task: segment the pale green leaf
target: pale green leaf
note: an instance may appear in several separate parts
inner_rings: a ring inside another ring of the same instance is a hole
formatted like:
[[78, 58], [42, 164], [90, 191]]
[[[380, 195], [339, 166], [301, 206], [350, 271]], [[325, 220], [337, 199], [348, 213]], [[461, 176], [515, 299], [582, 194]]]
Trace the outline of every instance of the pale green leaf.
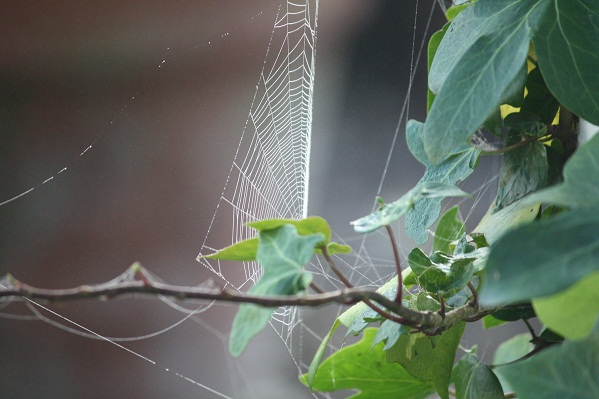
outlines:
[[532, 302], [533, 306], [538, 317], [545, 326], [558, 333], [568, 339], [578, 339], [586, 337], [591, 331], [595, 320], [599, 314], [599, 272], [595, 272], [585, 277], [567, 289], [551, 296], [535, 299]]
[[458, 206], [454, 206], [447, 211], [439, 221], [435, 233], [433, 241], [433, 252], [438, 251], [446, 253], [451, 253], [450, 247], [451, 243], [459, 239], [464, 234], [465, 230], [464, 223], [458, 218], [459, 208]]
[[441, 198], [453, 196], [468, 196], [468, 194], [453, 185], [435, 182], [424, 182], [419, 184], [395, 202], [383, 205], [377, 211], [350, 223], [353, 225], [356, 232], [365, 233], [371, 232], [390, 224], [400, 219], [414, 204], [418, 199], [425, 198]]
[[405, 335], [400, 336], [398, 342], [386, 352], [388, 362], [399, 362], [413, 377], [432, 383], [440, 397], [445, 399], [449, 397], [448, 392], [454, 360], [460, 340], [465, 328], [465, 322], [459, 322], [440, 335], [432, 337], [428, 337], [421, 333]]
[[[500, 366], [504, 365], [522, 358], [531, 352], [534, 348], [534, 346], [531, 342], [532, 337], [528, 332], [523, 334], [519, 334], [500, 344], [493, 356], [493, 364]], [[495, 370], [497, 376], [503, 388], [504, 392], [514, 392], [513, 388], [505, 378], [502, 373], [503, 367], [496, 367]]]
[[533, 24], [535, 49], [540, 69], [550, 90], [561, 103], [572, 112], [595, 124], [599, 124], [599, 76], [597, 72], [599, 63], [599, 5], [596, 0], [551, 0], [552, 6], [547, 9], [540, 19]]
[[332, 336], [341, 324], [340, 319], [336, 319], [333, 325], [327, 334], [324, 338], [319, 346], [309, 367], [308, 373], [304, 375], [305, 380], [301, 381], [306, 385], [312, 389], [314, 378], [319, 367], [326, 350], [328, 344]]
[[523, 201], [528, 204], [534, 204], [544, 202], [574, 208], [591, 207], [595, 207], [599, 206], [599, 135], [596, 135], [589, 141], [578, 149], [567, 162], [564, 168], [564, 182], [537, 192], [526, 197]]
[[[259, 236], [260, 242], [256, 258], [264, 270], [263, 276], [248, 292], [252, 294], [264, 296], [273, 295], [292, 295], [304, 290], [311, 283], [311, 274], [304, 271], [304, 267], [314, 253], [314, 247], [324, 240], [324, 235], [320, 233], [305, 235], [299, 235], [295, 226], [289, 224], [285, 224], [274, 229], [260, 231]], [[266, 326], [273, 311], [273, 308], [266, 308], [251, 304], [242, 304], [239, 309], [232, 326], [229, 349], [233, 356], [239, 356], [252, 338]]]
[[[412, 399], [424, 399], [435, 391], [430, 384], [414, 378], [400, 365], [396, 363], [387, 363], [381, 343], [372, 347], [372, 342], [376, 334], [376, 329], [368, 329], [364, 331], [363, 339], [357, 343], [343, 348], [325, 360], [318, 369], [314, 378], [312, 389], [317, 391], [328, 392], [343, 390], [358, 390], [357, 394], [351, 396], [351, 399], [389, 399], [393, 398]], [[305, 375], [299, 378], [304, 384], [307, 380], [307, 376]]]
[[550, 295], [565, 289], [586, 275], [599, 269], [599, 213], [596, 208], [585, 208], [559, 214], [554, 217], [518, 227], [504, 235], [495, 242], [486, 263], [486, 271], [487, 277], [484, 281], [480, 299], [486, 306], [492, 306]]
[[[452, 185], [465, 180], [473, 171], [477, 162], [480, 150], [468, 145], [463, 145], [456, 149], [444, 160], [436, 164], [430, 161], [424, 149], [422, 133], [424, 124], [410, 119], [407, 126], [406, 137], [408, 146], [413, 155], [426, 166], [426, 171], [419, 183], [432, 182], [439, 182]], [[405, 219], [406, 233], [419, 244], [424, 244], [428, 239], [428, 229], [436, 221], [440, 214], [442, 198], [423, 198], [418, 200], [408, 212]]]
[[501, 373], [516, 391], [519, 399], [595, 399], [599, 397], [599, 322], [597, 322], [591, 334], [585, 340], [571, 341], [566, 341], [562, 345], [554, 346], [544, 350], [531, 359], [515, 363], [499, 368]]
[[540, 206], [539, 204], [528, 204], [523, 200], [517, 201], [505, 208], [498, 210], [494, 206], [490, 208], [473, 232], [483, 234], [486, 240], [491, 244], [495, 243], [498, 239], [508, 231], [522, 224], [526, 224], [536, 219]]

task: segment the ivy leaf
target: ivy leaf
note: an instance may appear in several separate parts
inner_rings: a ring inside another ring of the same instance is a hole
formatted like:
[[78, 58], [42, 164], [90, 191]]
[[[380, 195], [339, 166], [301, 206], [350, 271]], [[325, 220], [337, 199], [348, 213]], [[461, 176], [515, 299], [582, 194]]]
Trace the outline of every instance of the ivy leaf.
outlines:
[[[429, 384], [413, 377], [400, 365], [396, 363], [387, 363], [381, 343], [372, 347], [372, 343], [376, 333], [376, 329], [371, 328], [364, 331], [363, 339], [356, 344], [345, 347], [326, 359], [318, 369], [313, 381], [312, 389], [324, 392], [329, 392], [341, 390], [359, 390], [357, 394], [351, 396], [351, 399], [377, 399], [388, 398], [421, 399], [426, 398], [435, 391]], [[307, 375], [303, 375], [299, 378], [306, 385]]]
[[459, 239], [464, 234], [465, 230], [464, 223], [458, 218], [459, 206], [454, 206], [446, 212], [440, 220], [437, 226], [433, 242], [433, 252], [437, 251], [447, 253], [451, 253], [451, 248], [450, 250], [451, 243]]
[[334, 333], [338, 328], [341, 324], [340, 320], [336, 319], [333, 325], [319, 346], [311, 363], [309, 367], [308, 373], [303, 376], [302, 382], [306, 385], [311, 389], [313, 388], [314, 378], [319, 367], [326, 350], [329, 341]]
[[[462, 145], [439, 163], [433, 163], [425, 152], [422, 135], [424, 124], [410, 119], [407, 126], [406, 137], [409, 149], [416, 158], [426, 166], [426, 171], [419, 184], [427, 182], [438, 182], [453, 185], [465, 180], [473, 171], [477, 163], [480, 150], [468, 145]], [[428, 228], [436, 221], [440, 214], [442, 198], [422, 198], [417, 201], [406, 215], [405, 224], [407, 234], [419, 244], [424, 244], [428, 239]]]
[[565, 341], [561, 346], [554, 346], [546, 349], [532, 358], [498, 368], [508, 382], [518, 393], [518, 398], [525, 399], [593, 399], [599, 397], [599, 321], [586, 339], [577, 341]]
[[533, 21], [531, 26], [534, 31], [534, 44], [538, 63], [549, 88], [555, 96], [564, 106], [577, 115], [595, 124], [599, 124], [599, 76], [596, 69], [599, 64], [599, 49], [597, 39], [599, 35], [599, 6], [595, 1], [585, 0], [552, 0], [551, 4], [537, 21]]
[[549, 297], [539, 298], [532, 301], [533, 306], [538, 317], [545, 326], [558, 333], [568, 339], [578, 339], [586, 337], [591, 331], [595, 320], [599, 314], [599, 276], [599, 272], [595, 272], [578, 281], [578, 282], [565, 290]]
[[498, 239], [508, 231], [522, 224], [526, 224], [536, 219], [540, 208], [540, 204], [529, 204], [525, 203], [526, 198], [513, 203], [507, 207], [499, 210], [494, 206], [490, 208], [473, 232], [474, 233], [483, 234], [485, 239], [491, 244], [495, 243]]
[[455, 366], [453, 372], [455, 383], [457, 399], [504, 399], [504, 394], [499, 380], [487, 364], [479, 362], [477, 356], [473, 353], [467, 353]]
[[[528, 332], [523, 334], [519, 334], [500, 344], [493, 356], [493, 364], [501, 366], [522, 358], [531, 352], [534, 348], [534, 346], [531, 342], [532, 337]], [[505, 378], [502, 373], [503, 367], [496, 367], [495, 370], [497, 376], [503, 388], [504, 392], [514, 391], [514, 389]]]
[[431, 160], [438, 162], [445, 158], [454, 148], [465, 143], [470, 136], [475, 132], [501, 103], [504, 95], [526, 62], [531, 34], [528, 24], [530, 19], [535, 19], [548, 5], [548, 1], [532, 0], [481, 0], [469, 7], [454, 19], [450, 28], [442, 40], [432, 65], [429, 77], [429, 86], [437, 95], [429, 113], [423, 133], [425, 149]]
[[[330, 255], [350, 253], [352, 249], [350, 246], [339, 244], [334, 242], [330, 242], [331, 230], [325, 219], [315, 216], [302, 219], [267, 219], [249, 223], [246, 225], [259, 231], [263, 231], [277, 228], [287, 224], [295, 226], [300, 235], [307, 235], [315, 233], [320, 233], [324, 235], [327, 246], [327, 250]], [[209, 259], [239, 261], [255, 261], [259, 243], [258, 237], [254, 237], [236, 243], [209, 255], [200, 255], [197, 259]], [[315, 253], [320, 254], [322, 249], [316, 248]]]
[[[293, 295], [305, 289], [311, 283], [311, 274], [303, 271], [304, 266], [312, 256], [316, 245], [324, 240], [324, 234], [318, 233], [302, 236], [298, 234], [296, 227], [288, 223], [274, 229], [260, 231], [259, 236], [260, 243], [256, 258], [264, 270], [263, 276], [248, 292], [252, 294], [264, 296], [273, 295]], [[274, 309], [250, 304], [242, 304], [239, 309], [232, 326], [229, 349], [232, 356], [239, 356], [243, 352], [250, 340], [266, 326]]]
[[579, 148], [566, 163], [564, 169], [564, 182], [532, 194], [524, 200], [526, 204], [537, 204], [543, 202], [574, 208], [591, 207], [599, 207], [599, 135], [596, 135], [588, 142]]
[[499, 238], [492, 248], [486, 264], [486, 274], [481, 291], [480, 301], [487, 306], [492, 306], [531, 299], [549, 295], [561, 291], [589, 273], [599, 270], [599, 213], [595, 207], [561, 213], [554, 217], [518, 227]]
[[[427, 52], [427, 68], [429, 72], [436, 53], [439, 46], [442, 40], [450, 25], [450, 23], [446, 23], [442, 29], [434, 33], [430, 38], [428, 43]], [[435, 95], [430, 88], [427, 91], [427, 111], [429, 111], [435, 99]], [[450, 8], [447, 12], [449, 13]], [[456, 8], [452, 7], [451, 9]]]
[[[547, 182], [548, 170], [547, 152], [544, 145], [538, 142], [533, 142], [504, 154], [501, 166], [498, 191], [496, 201], [496, 209], [499, 210], [532, 192], [536, 191], [545, 187]], [[506, 144], [510, 145], [520, 141], [520, 134], [510, 136]]]
[[474, 265], [475, 258], [454, 257], [438, 252], [429, 258], [418, 248], [414, 248], [408, 256], [408, 262], [411, 268], [417, 276], [419, 284], [427, 291], [433, 293], [437, 293], [446, 298], [453, 296], [459, 291], [466, 287], [475, 272]]
[[397, 323], [391, 320], [385, 320], [378, 329], [375, 337], [374, 337], [372, 345], [374, 346], [381, 342], [386, 342], [383, 350], [387, 350], [394, 346], [399, 339], [402, 335], [410, 334], [410, 327]]
[[398, 362], [414, 377], [432, 384], [441, 398], [445, 399], [449, 398], [448, 389], [450, 382], [453, 364], [458, 346], [465, 327], [465, 322], [458, 322], [439, 336], [429, 337], [421, 333], [405, 335], [400, 336], [397, 344], [387, 351], [387, 361], [392, 362]]
[[354, 227], [355, 231], [361, 233], [368, 233], [390, 224], [400, 219], [414, 204], [418, 199], [425, 198], [441, 198], [451, 196], [468, 196], [468, 194], [453, 185], [435, 182], [424, 182], [419, 184], [395, 202], [384, 205], [376, 211], [351, 223]]

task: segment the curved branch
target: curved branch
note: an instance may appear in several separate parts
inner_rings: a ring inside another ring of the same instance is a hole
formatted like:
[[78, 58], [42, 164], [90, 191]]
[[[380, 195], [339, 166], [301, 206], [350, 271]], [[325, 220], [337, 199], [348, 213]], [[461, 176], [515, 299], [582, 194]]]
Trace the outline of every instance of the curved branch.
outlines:
[[46, 289], [36, 288], [23, 283], [8, 275], [2, 280], [9, 283], [0, 284], [0, 298], [23, 298], [53, 302], [61, 302], [86, 299], [110, 299], [123, 296], [137, 295], [166, 296], [178, 300], [203, 300], [253, 304], [266, 307], [293, 306], [315, 307], [327, 304], [335, 303], [350, 305], [363, 301], [376, 303], [395, 315], [405, 320], [406, 324], [424, 329], [441, 330], [448, 328], [456, 322], [462, 320], [476, 319], [479, 314], [487, 314], [495, 309], [478, 309], [468, 304], [450, 311], [443, 317], [436, 312], [423, 312], [407, 308], [377, 292], [363, 288], [349, 288], [323, 293], [286, 296], [260, 296], [243, 293], [226, 287], [222, 289], [212, 282], [206, 286], [195, 287], [170, 285], [155, 280], [140, 265], [133, 265], [130, 270], [134, 272], [135, 278], [128, 281], [81, 286], [68, 289]]

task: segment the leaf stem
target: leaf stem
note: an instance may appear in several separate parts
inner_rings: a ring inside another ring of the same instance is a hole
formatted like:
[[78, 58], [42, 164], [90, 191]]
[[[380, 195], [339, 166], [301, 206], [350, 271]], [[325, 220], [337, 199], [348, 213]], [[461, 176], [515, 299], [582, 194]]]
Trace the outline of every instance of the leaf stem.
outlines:
[[395, 300], [396, 303], [401, 306], [402, 302], [403, 283], [402, 278], [402, 270], [399, 251], [392, 228], [388, 225], [385, 225], [386, 229], [388, 233], [393, 251], [397, 271], [398, 281], [397, 292]]
[[316, 293], [321, 294], [325, 293], [326, 292], [315, 283], [311, 281], [310, 286]]
[[330, 268], [340, 280], [347, 288], [354, 288], [353, 284], [349, 281], [341, 271], [336, 265], [332, 259], [325, 245], [321, 247], [322, 254]]
[[478, 295], [476, 289], [470, 281], [467, 285], [471, 292], [473, 297], [471, 302], [470, 303], [472, 307], [478, 308]]
[[540, 137], [534, 136], [530, 137], [512, 145], [500, 149], [494, 150], [485, 150], [481, 151], [481, 154], [486, 155], [500, 155], [513, 150], [517, 149], [533, 142], [538, 141], [543, 142], [552, 139], [552, 135], [548, 135]]

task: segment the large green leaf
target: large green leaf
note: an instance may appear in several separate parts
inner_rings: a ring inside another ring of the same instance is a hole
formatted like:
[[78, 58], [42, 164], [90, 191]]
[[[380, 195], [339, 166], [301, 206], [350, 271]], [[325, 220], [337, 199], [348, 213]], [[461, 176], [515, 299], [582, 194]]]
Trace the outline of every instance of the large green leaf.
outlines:
[[[501, 209], [532, 192], [536, 191], [545, 187], [547, 183], [548, 169], [547, 153], [544, 145], [538, 142], [533, 142], [504, 154], [501, 166], [498, 191], [495, 203], [497, 211]], [[520, 136], [517, 135], [506, 142], [508, 146], [520, 140]]]
[[532, 204], [544, 202], [574, 208], [591, 207], [595, 207], [599, 206], [599, 135], [596, 135], [588, 142], [579, 148], [577, 150], [568, 161], [564, 168], [564, 182], [532, 194], [524, 200], [525, 203]]
[[586, 337], [591, 331], [595, 320], [599, 314], [599, 272], [595, 272], [582, 279], [567, 289], [552, 296], [536, 299], [532, 301], [535, 311], [537, 315], [544, 325], [568, 339], [578, 339]]
[[432, 65], [429, 80], [429, 87], [437, 94], [427, 119], [423, 133], [425, 150], [433, 162], [439, 162], [452, 152], [454, 148], [464, 143], [485, 121], [500, 104], [505, 94], [525, 63], [528, 52], [531, 33], [528, 25], [531, 20], [535, 20], [548, 4], [548, 0], [480, 0], [465, 10], [453, 20], [450, 28], [443, 38]]
[[455, 381], [456, 395], [456, 399], [504, 399], [504, 394], [500, 382], [488, 365], [479, 362], [477, 356], [473, 353], [467, 353], [455, 366], [453, 372], [453, 377]]
[[397, 343], [387, 351], [387, 361], [392, 362], [398, 362], [414, 377], [431, 383], [441, 398], [447, 399], [449, 396], [448, 392], [454, 360], [460, 340], [465, 328], [465, 322], [459, 322], [438, 336], [429, 337], [421, 333], [405, 335], [400, 336]]
[[[532, 337], [528, 332], [523, 334], [519, 334], [505, 341], [499, 345], [493, 356], [493, 364], [501, 366], [522, 358], [530, 353], [534, 349], [534, 345], [531, 342]], [[514, 392], [513, 388], [505, 378], [502, 373], [503, 367], [496, 367], [495, 372], [503, 388], [504, 392]]]
[[414, 204], [418, 200], [422, 198], [441, 198], [453, 196], [468, 196], [468, 194], [453, 185], [436, 182], [422, 182], [400, 198], [394, 202], [382, 205], [378, 210], [366, 216], [351, 222], [356, 232], [365, 233], [371, 232], [390, 224], [400, 219]]
[[475, 257], [454, 257], [438, 252], [434, 253], [429, 259], [419, 248], [414, 248], [408, 256], [408, 262], [412, 270], [416, 274], [420, 286], [429, 292], [439, 294], [446, 298], [451, 297], [466, 286], [472, 277], [475, 271], [474, 264]]
[[[304, 271], [304, 267], [314, 253], [314, 247], [325, 239], [324, 235], [320, 233], [305, 235], [299, 235], [295, 226], [289, 224], [285, 224], [274, 229], [264, 230], [259, 233], [259, 245], [256, 258], [263, 268], [264, 272], [262, 277], [248, 292], [252, 294], [264, 296], [273, 295], [293, 295], [305, 289], [311, 283], [311, 274]], [[239, 356], [252, 338], [266, 326], [274, 309], [250, 304], [242, 304], [239, 309], [232, 326], [229, 349], [233, 356]]]
[[599, 213], [596, 208], [585, 208], [559, 214], [554, 217], [518, 227], [499, 238], [492, 248], [486, 264], [487, 277], [484, 281], [480, 299], [487, 307], [546, 296], [561, 291], [589, 273], [599, 270]]
[[531, 25], [534, 31], [534, 42], [539, 66], [549, 88], [560, 102], [572, 112], [595, 124], [599, 124], [599, 74], [597, 73], [599, 64], [599, 5], [596, 0], [553, 0], [541, 18]]
[[[427, 182], [438, 182], [453, 185], [466, 179], [473, 171], [477, 162], [480, 150], [468, 145], [461, 145], [442, 161], [438, 163], [433, 163], [425, 152], [422, 133], [424, 125], [420, 122], [410, 120], [407, 125], [406, 136], [408, 146], [413, 155], [426, 166], [426, 171], [419, 184]], [[423, 198], [417, 200], [406, 216], [405, 225], [407, 234], [419, 244], [425, 243], [428, 239], [428, 228], [436, 221], [440, 214], [442, 198]]]
[[[353, 389], [360, 392], [350, 397], [354, 399], [390, 399], [394, 398], [411, 399], [424, 399], [435, 391], [430, 384], [413, 377], [400, 365], [396, 363], [388, 363], [385, 358], [385, 353], [382, 348], [382, 343], [371, 348], [373, 340], [376, 334], [376, 329], [371, 328], [364, 331], [363, 339], [356, 344], [345, 347], [326, 359], [318, 369], [313, 381], [312, 389], [319, 391], [328, 392]], [[307, 374], [299, 378], [305, 385], [307, 380]]]
[[528, 93], [524, 99], [524, 102], [521, 109], [521, 112], [534, 115], [542, 122], [549, 125], [554, 119], [559, 107], [559, 102], [555, 99], [546, 86], [544, 79], [538, 68], [534, 68], [529, 72], [526, 86]]
[[499, 368], [502, 374], [516, 391], [519, 399], [595, 399], [599, 397], [599, 321], [595, 326], [592, 333], [584, 340], [576, 341], [566, 341], [562, 345], [550, 347], [530, 359], [512, 364]]

